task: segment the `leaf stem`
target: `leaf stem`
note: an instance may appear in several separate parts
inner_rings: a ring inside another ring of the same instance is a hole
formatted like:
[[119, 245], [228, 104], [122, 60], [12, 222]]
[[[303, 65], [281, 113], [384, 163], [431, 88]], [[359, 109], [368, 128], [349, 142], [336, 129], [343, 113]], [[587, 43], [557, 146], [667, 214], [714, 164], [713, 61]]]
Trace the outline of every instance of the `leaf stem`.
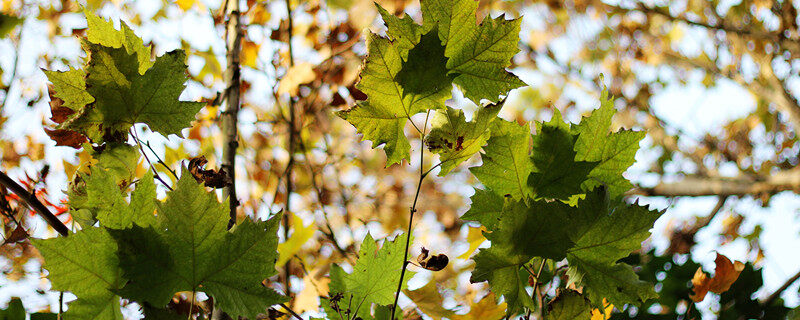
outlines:
[[543, 301], [541, 292], [539, 289], [540, 282], [539, 281], [543, 267], [546, 261], [546, 259], [542, 259], [541, 263], [534, 280], [533, 290], [533, 294], [537, 295], [537, 300], [539, 308], [538, 312], [539, 316], [538, 318], [540, 319], [544, 317], [543, 308]]
[[413, 202], [410, 210], [408, 227], [407, 231], [403, 263], [400, 277], [395, 295], [395, 299], [392, 308], [391, 320], [395, 320], [395, 316], [400, 293], [402, 289], [403, 281], [407, 266], [409, 262], [408, 257], [414, 215], [416, 211], [416, 206], [418, 201], [422, 183], [425, 177], [430, 173], [432, 169], [441, 164], [440, 163], [424, 172], [425, 134], [430, 113], [430, 110], [428, 110], [422, 132], [421, 131], [420, 148], [420, 166], [418, 182]]
[[132, 126], [130, 130], [132, 136], [136, 142], [143, 156], [153, 172], [155, 178], [163, 184], [168, 190], [173, 191], [169, 184], [167, 184], [165, 180], [164, 181], [156, 170], [149, 158], [145, 152], [142, 146], [141, 140], [139, 139], [137, 134], [133, 126]]

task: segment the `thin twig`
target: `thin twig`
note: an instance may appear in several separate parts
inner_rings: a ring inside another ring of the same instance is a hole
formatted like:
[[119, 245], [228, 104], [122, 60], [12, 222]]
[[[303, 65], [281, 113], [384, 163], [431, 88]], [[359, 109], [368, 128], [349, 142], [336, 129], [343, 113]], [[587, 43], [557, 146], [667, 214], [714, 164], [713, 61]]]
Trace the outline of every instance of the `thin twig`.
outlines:
[[[6, 93], [3, 99], [2, 103], [0, 103], [0, 110], [4, 110], [12, 89], [12, 85], [16, 82], [18, 66], [19, 58], [19, 48], [14, 48], [16, 49], [11, 71], [10, 74], [10, 78], [8, 86], [5, 89]], [[21, 44], [24, 26], [20, 26], [19, 37], [18, 43], [19, 41]], [[0, 78], [0, 83], [2, 80]]]
[[421, 131], [420, 147], [420, 168], [419, 173], [420, 173], [414, 199], [410, 209], [408, 229], [407, 229], [404, 255], [402, 268], [397, 290], [396, 291], [394, 303], [392, 306], [392, 311], [391, 320], [395, 319], [396, 310], [400, 294], [407, 265], [409, 263], [408, 258], [414, 213], [416, 212], [416, 206], [418, 201], [422, 183], [425, 178], [431, 170], [424, 171], [424, 155], [425, 151], [424, 147], [425, 137], [425, 132], [430, 112], [429, 110], [426, 115], [425, 123], [423, 127], [423, 131]]
[[323, 215], [325, 224], [328, 229], [328, 232], [323, 232], [329, 239], [342, 256], [349, 260], [348, 252], [343, 248], [339, 244], [331, 225], [325, 206], [322, 202], [323, 196], [322, 188], [320, 188], [316, 181], [317, 175], [310, 161], [306, 147], [302, 140], [300, 142], [300, 146], [303, 151], [303, 156], [311, 174], [311, 178], [312, 186], [316, 193], [318, 204]]
[[236, 193], [235, 163], [238, 144], [238, 115], [240, 107], [241, 76], [240, 65], [242, 31], [240, 24], [240, 17], [239, 0], [226, 2], [226, 12], [228, 19], [226, 23], [226, 49], [227, 67], [225, 76], [227, 85], [225, 92], [226, 110], [222, 112], [222, 129], [224, 136], [222, 168], [226, 170], [230, 184], [223, 189], [224, 196], [228, 198], [229, 204], [229, 215], [228, 230], [235, 225], [239, 203]]
[[800, 278], [800, 270], [795, 275], [790, 278], [780, 287], [761, 303], [761, 306], [764, 308], [769, 307], [775, 300], [779, 298], [782, 293], [795, 282]]
[[149, 141], [144, 141], [144, 146], [146, 146], [156, 158], [158, 164], [161, 164], [164, 168], [170, 172], [175, 179], [178, 179], [177, 173], [166, 164], [165, 162], [151, 146]]
[[135, 127], [131, 127], [130, 131], [140, 150], [143, 156], [153, 172], [156, 179], [162, 183], [168, 190], [172, 191], [173, 190], [167, 182], [163, 180], [153, 165], [143, 148], [142, 144], [134, 128]]
[[32, 194], [4, 173], [5, 172], [0, 171], [0, 184], [18, 196], [22, 202], [32, 210], [38, 212], [51, 227], [62, 236], [67, 236], [69, 233], [69, 229], [45, 206]]
[[299, 320], [304, 320], [298, 314], [286, 305], [284, 303], [280, 303], [281, 308], [282, 307], [290, 313], [294, 317]]
[[[285, 173], [286, 193], [285, 208], [285, 212], [283, 216], [284, 232], [284, 242], [288, 239], [290, 224], [289, 218], [291, 199], [291, 195], [293, 191], [293, 185], [292, 176], [295, 159], [294, 157], [297, 143], [297, 130], [296, 125], [297, 121], [297, 117], [294, 98], [289, 96], [289, 117], [288, 121], [289, 127], [289, 135], [288, 148], [289, 158]], [[293, 21], [291, 1], [287, 0], [285, 2], [287, 17], [287, 34], [289, 65], [287, 69], [287, 73], [294, 65], [294, 60], [292, 40], [293, 32]], [[284, 266], [285, 270], [285, 287], [287, 296], [291, 294], [290, 285], [290, 264], [288, 263]]]
[[538, 312], [539, 316], [538, 318], [542, 318], [543, 314], [543, 301], [541, 292], [539, 289], [540, 282], [539, 281], [546, 259], [542, 259], [542, 261], [536, 275], [534, 279], [533, 292], [537, 296], [537, 300], [539, 308]]

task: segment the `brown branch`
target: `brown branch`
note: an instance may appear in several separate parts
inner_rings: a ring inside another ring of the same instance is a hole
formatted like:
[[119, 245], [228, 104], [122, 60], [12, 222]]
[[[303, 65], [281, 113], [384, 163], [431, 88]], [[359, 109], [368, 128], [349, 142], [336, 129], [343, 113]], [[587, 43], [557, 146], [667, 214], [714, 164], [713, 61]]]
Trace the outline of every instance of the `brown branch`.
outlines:
[[[297, 145], [297, 117], [294, 97], [289, 96], [289, 117], [288, 121], [289, 127], [289, 135], [288, 148], [289, 158], [285, 172], [286, 195], [285, 206], [285, 212], [283, 216], [284, 234], [284, 241], [288, 240], [288, 236], [290, 227], [289, 214], [291, 210], [290, 206], [291, 202], [291, 195], [293, 191], [293, 182], [292, 177], [295, 158], [294, 159]], [[292, 40], [293, 32], [293, 20], [291, 2], [290, 0], [285, 1], [287, 17], [287, 39], [289, 63], [286, 72], [288, 73], [294, 65], [294, 60]], [[288, 262], [285, 266], [285, 287], [287, 296], [291, 296], [290, 283], [290, 266]]]
[[795, 275], [790, 278], [779, 288], [761, 303], [761, 307], [769, 307], [775, 300], [779, 298], [782, 293], [790, 286], [800, 278], [800, 270]]
[[723, 196], [737, 196], [767, 194], [773, 194], [784, 191], [796, 191], [800, 190], [800, 169], [791, 169], [793, 170], [780, 171], [762, 179], [756, 179], [748, 177], [737, 177], [733, 178], [719, 177], [710, 177], [688, 176], [678, 182], [662, 183], [650, 188], [641, 188], [633, 190], [628, 194], [634, 195], [657, 196], [675, 197], [676, 196], [708, 196], [712, 195]]
[[723, 19], [720, 24], [712, 24], [705, 22], [690, 19], [683, 16], [674, 16], [667, 11], [661, 8], [650, 7], [640, 2], [635, 8], [626, 8], [616, 5], [604, 4], [609, 8], [614, 9], [621, 13], [636, 12], [641, 12], [647, 14], [653, 14], [661, 16], [673, 22], [681, 22], [693, 26], [700, 27], [714, 31], [722, 31], [745, 37], [762, 40], [765, 39], [779, 43], [783, 47], [790, 47], [786, 50], [797, 50], [800, 46], [789, 39], [782, 37], [780, 32], [755, 30], [752, 28], [741, 28], [726, 24]]
[[242, 33], [240, 20], [239, 1], [235, 0], [226, 1], [226, 11], [228, 18], [226, 25], [227, 68], [225, 75], [227, 86], [225, 93], [226, 110], [222, 112], [222, 129], [224, 137], [222, 168], [226, 170], [231, 184], [222, 191], [229, 201], [230, 215], [228, 226], [229, 230], [236, 223], [238, 200], [236, 194], [235, 163], [236, 153], [238, 146], [238, 132], [237, 123], [240, 106], [241, 80], [240, 62]]
[[691, 228], [687, 233], [695, 234], [701, 229], [707, 226], [715, 217], [722, 209], [724, 205], [728, 198], [728, 196], [720, 196], [718, 202], [708, 215], [702, 218], [698, 218]]
[[6, 175], [4, 172], [0, 171], [0, 184], [19, 197], [23, 203], [31, 209], [39, 213], [49, 225], [61, 235], [64, 236], [68, 236], [69, 230], [52, 212], [33, 195], [15, 181]]

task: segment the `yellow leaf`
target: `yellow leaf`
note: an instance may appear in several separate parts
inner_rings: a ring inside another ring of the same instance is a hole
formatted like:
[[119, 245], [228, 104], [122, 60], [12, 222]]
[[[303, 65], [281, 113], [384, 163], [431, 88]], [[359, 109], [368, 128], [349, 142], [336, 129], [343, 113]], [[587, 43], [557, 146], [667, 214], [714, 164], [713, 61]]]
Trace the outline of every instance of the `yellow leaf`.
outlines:
[[196, 0], [177, 0], [176, 3], [183, 11], [186, 11], [193, 7], [196, 2]]
[[260, 44], [257, 44], [251, 41], [243, 41], [242, 46], [242, 51], [241, 56], [242, 54], [241, 62], [243, 66], [247, 66], [253, 68], [257, 68], [257, 63], [258, 53], [260, 48]]
[[614, 307], [614, 305], [609, 303], [604, 297], [603, 301], [603, 305], [604, 307], [602, 312], [598, 309], [593, 309], [592, 311], [592, 315], [591, 320], [606, 320], [610, 318]]
[[310, 63], [300, 63], [290, 68], [285, 75], [280, 81], [278, 91], [279, 94], [285, 94], [287, 93], [293, 96], [297, 95], [299, 85], [314, 80], [316, 76]]
[[327, 284], [331, 279], [326, 277], [321, 279], [317, 278], [323, 273], [321, 269], [318, 269], [311, 272], [303, 278], [303, 290], [293, 299], [292, 309], [298, 313], [302, 313], [308, 311], [318, 311], [320, 304], [319, 296], [323, 295], [327, 295], [328, 290], [327, 288]]
[[307, 226], [305, 226], [303, 221], [296, 215], [291, 216], [292, 221], [291, 225], [294, 226], [293, 232], [288, 240], [278, 245], [278, 249], [279, 257], [275, 267], [280, 267], [286, 264], [286, 262], [300, 250], [303, 244], [305, 244], [313, 235], [316, 230], [315, 224], [311, 223]]
[[486, 240], [482, 233], [482, 232], [486, 230], [482, 225], [481, 227], [477, 228], [470, 227], [468, 230], [467, 240], [470, 246], [467, 251], [457, 257], [457, 258], [462, 259], [468, 259], [478, 248], [482, 243]]
[[404, 292], [416, 305], [425, 315], [427, 315], [433, 319], [438, 320], [444, 317], [451, 318], [455, 315], [451, 310], [446, 309], [442, 307], [443, 299], [440, 294], [435, 281], [430, 281], [429, 283], [422, 287], [412, 291], [406, 289]]
[[485, 320], [500, 319], [504, 317], [507, 306], [505, 302], [498, 304], [496, 303], [496, 299], [494, 293], [490, 293], [477, 303], [471, 305], [469, 314], [463, 315], [457, 315], [453, 316], [452, 320]]
[[263, 25], [269, 22], [271, 15], [265, 4], [257, 4], [248, 11], [248, 15], [250, 18], [250, 23], [252, 24]]
[[[78, 159], [79, 161], [77, 165], [77, 171], [79, 172], [88, 174], [90, 172], [89, 168], [98, 162], [93, 156], [92, 158], [91, 145], [85, 144], [82, 151], [78, 155]], [[74, 177], [75, 172], [70, 173], [70, 177]]]
[[670, 42], [676, 42], [681, 41], [684, 35], [683, 27], [679, 24], [674, 24], [673, 26], [667, 34], [666, 37], [669, 43]]

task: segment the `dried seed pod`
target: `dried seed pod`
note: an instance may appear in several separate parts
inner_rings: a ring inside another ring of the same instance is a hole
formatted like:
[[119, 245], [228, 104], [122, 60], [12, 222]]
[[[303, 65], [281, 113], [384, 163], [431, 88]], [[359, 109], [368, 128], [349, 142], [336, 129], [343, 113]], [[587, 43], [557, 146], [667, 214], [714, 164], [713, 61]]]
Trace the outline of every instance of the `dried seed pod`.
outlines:
[[207, 187], [216, 188], [223, 188], [232, 184], [225, 170], [221, 168], [220, 170], [206, 169], [201, 168], [208, 162], [203, 155], [198, 157], [191, 158], [189, 162], [188, 169], [197, 182], [203, 182]]
[[443, 269], [447, 266], [449, 262], [449, 258], [444, 254], [433, 255], [429, 256], [429, 250], [423, 247], [420, 254], [417, 258], [418, 265], [428, 270], [435, 271], [439, 271]]

